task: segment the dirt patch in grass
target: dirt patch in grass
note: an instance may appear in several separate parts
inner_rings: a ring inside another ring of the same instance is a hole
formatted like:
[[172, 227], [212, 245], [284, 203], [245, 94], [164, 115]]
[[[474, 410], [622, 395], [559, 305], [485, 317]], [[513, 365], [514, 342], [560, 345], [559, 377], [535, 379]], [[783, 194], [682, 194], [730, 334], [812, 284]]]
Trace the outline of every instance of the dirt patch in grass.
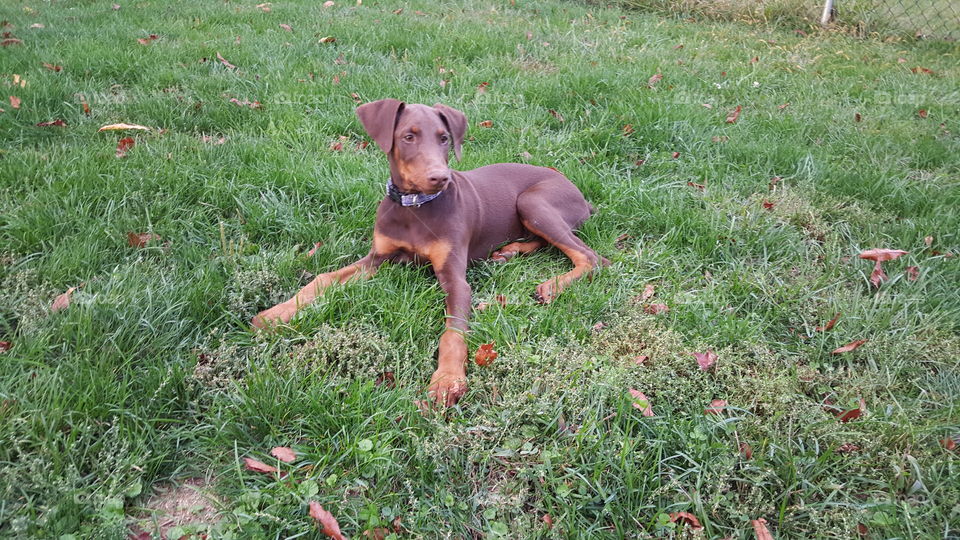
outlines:
[[131, 538], [162, 538], [178, 538], [184, 535], [206, 530], [219, 521], [221, 517], [216, 507], [220, 502], [210, 491], [208, 481], [202, 478], [189, 478], [179, 484], [167, 484], [156, 488], [156, 492], [146, 501], [141, 514], [131, 526]]

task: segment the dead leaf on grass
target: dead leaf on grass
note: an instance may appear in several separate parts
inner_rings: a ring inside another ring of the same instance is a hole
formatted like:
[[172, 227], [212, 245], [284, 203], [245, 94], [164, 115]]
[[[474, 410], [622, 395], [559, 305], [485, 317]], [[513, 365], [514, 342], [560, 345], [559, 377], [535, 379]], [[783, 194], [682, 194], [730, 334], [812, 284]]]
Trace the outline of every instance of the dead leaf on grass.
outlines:
[[725, 123], [735, 123], [739, 118], [742, 109], [742, 105], [737, 105], [736, 108], [731, 111], [726, 118]]
[[291, 447], [278, 446], [271, 449], [270, 454], [279, 460], [286, 463], [290, 463], [296, 460], [296, 454]]
[[703, 528], [698, 519], [692, 514], [688, 512], [674, 512], [669, 514], [671, 523], [678, 523], [689, 525], [694, 530], [698, 530]]
[[216, 56], [220, 63], [227, 67], [227, 68], [232, 70], [236, 69], [236, 66], [231, 63], [224, 58], [219, 52], [216, 52]]
[[126, 153], [135, 146], [135, 140], [131, 137], [126, 137], [119, 140], [117, 145], [116, 152], [116, 157], [121, 158], [125, 157]]
[[162, 240], [160, 236], [153, 233], [140, 233], [128, 232], [127, 235], [128, 243], [130, 247], [139, 248], [145, 248], [150, 242]]
[[151, 34], [146, 38], [138, 38], [138, 42], [142, 45], [148, 45], [159, 38], [159, 36], [155, 34]]
[[629, 392], [633, 399], [632, 406], [642, 411], [642, 415], [646, 417], [650, 417], [654, 416], [652, 409], [651, 403], [645, 394], [635, 389], [631, 388], [630, 387]]
[[490, 120], [486, 120], [478, 123], [478, 127], [490, 128], [493, 126], [493, 122]]
[[51, 312], [58, 312], [67, 308], [70, 304], [71, 296], [78, 287], [70, 287], [66, 292], [56, 297], [51, 306]]
[[863, 339], [861, 340], [856, 340], [851, 342], [832, 351], [832, 354], [841, 354], [855, 350], [868, 341], [869, 340]]
[[40, 122], [35, 125], [38, 127], [66, 127], [67, 123], [61, 119], [56, 119], [52, 121]]
[[11, 95], [10, 94], [9, 99], [10, 104], [13, 109], [19, 109], [21, 105], [21, 99], [16, 96]]
[[251, 471], [263, 473], [270, 474], [277, 472], [277, 468], [266, 464], [262, 462], [248, 457], [243, 458], [245, 465], [246, 469]]
[[319, 502], [315, 501], [309, 501], [309, 514], [317, 523], [320, 527], [323, 534], [335, 540], [345, 540], [341, 532], [337, 521], [331, 513], [325, 510]]
[[718, 358], [718, 357], [712, 350], [708, 350], [703, 353], [692, 353], [695, 358], [700, 369], [704, 371], [710, 370], [714, 365]]
[[654, 315], [664, 314], [669, 312], [669, 306], [661, 303], [651, 304], [645, 307], [644, 311], [649, 314]]
[[908, 266], [906, 269], [906, 274], [909, 281], [916, 281], [919, 277], [920, 272], [918, 266]]
[[713, 399], [710, 404], [710, 406], [704, 409], [704, 414], [711, 415], [720, 415], [728, 404], [726, 400], [718, 399]]
[[648, 83], [648, 88], [652, 88], [659, 82], [663, 79], [663, 75], [659, 73], [655, 74], [649, 78]]
[[5, 352], [9, 351], [12, 347], [12, 342], [8, 341], [0, 341], [0, 352]]
[[42, 66], [51, 71], [58, 72], [62, 71], [62, 66], [48, 63], [43, 63]]
[[102, 126], [96, 131], [101, 132], [106, 131], [129, 130], [151, 131], [151, 128], [144, 126], [135, 124], [121, 123], [115, 123]]
[[841, 314], [838, 312], [834, 317], [834, 318], [827, 322], [825, 325], [816, 327], [816, 330], [822, 332], [831, 330], [835, 325], [839, 318]]
[[475, 354], [475, 362], [478, 366], [483, 367], [490, 365], [498, 356], [498, 353], [494, 350], [495, 342], [484, 344], [479, 346]]
[[646, 284], [644, 290], [639, 297], [639, 301], [642, 302], [647, 301], [655, 295], [655, 285], [651, 283], [650, 284]]

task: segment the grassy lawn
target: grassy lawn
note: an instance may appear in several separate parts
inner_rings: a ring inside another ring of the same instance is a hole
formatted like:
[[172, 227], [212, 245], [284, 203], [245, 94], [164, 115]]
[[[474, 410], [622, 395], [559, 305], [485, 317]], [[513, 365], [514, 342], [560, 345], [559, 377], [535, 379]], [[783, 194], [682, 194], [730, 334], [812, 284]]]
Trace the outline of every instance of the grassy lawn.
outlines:
[[[8, 42], [0, 51], [0, 340], [11, 344], [0, 357], [0, 535], [9, 538], [123, 538], [134, 520], [147, 530], [166, 521], [151, 502], [154, 492], [187, 482], [216, 498], [205, 525], [179, 526], [168, 535], [212, 532], [211, 538], [319, 537], [307, 504], [322, 503], [350, 538], [378, 528], [397, 537], [753, 537], [751, 521], [763, 518], [776, 537], [937, 538], [960, 534], [960, 459], [945, 441], [960, 436], [960, 50], [948, 42], [892, 43], [734, 23], [699, 23], [561, 0], [389, 4], [385, 2], [216, 2], [30, 2], [7, 0], [0, 9]], [[544, 307], [532, 300], [535, 285], [570, 266], [556, 250], [470, 268], [474, 302], [492, 305], [474, 313], [469, 350], [493, 341], [499, 356], [490, 366], [469, 368], [471, 390], [450, 413], [420, 413], [416, 405], [432, 372], [444, 295], [428, 270], [386, 265], [374, 279], [335, 288], [276, 335], [251, 334], [249, 316], [292, 294], [312, 276], [365, 255], [387, 172], [385, 157], [368, 140], [354, 114], [355, 104], [386, 97], [459, 108], [471, 119], [461, 170], [501, 161], [525, 161], [562, 170], [599, 210], [580, 235], [614, 264]], [[874, 288], [862, 249], [897, 248], [910, 253], [883, 265], [889, 279]], [[98, 127], [118, 121], [149, 126], [149, 132], [99, 132]], [[279, 467], [281, 475], [247, 471], [245, 456]], [[289, 465], [269, 455], [274, 446], [291, 446], [298, 455]], [[716, 352], [714, 369], [700, 370], [692, 352]], [[54, 297], [75, 286], [68, 309], [51, 313]], [[143, 249], [129, 246], [129, 232], [158, 234]], [[635, 407], [630, 388], [648, 396], [653, 417]], [[669, 520], [676, 511], [692, 513], [704, 529]], [[136, 145], [117, 158], [118, 140], [129, 135]], [[719, 415], [703, 413], [715, 398], [728, 402]], [[830, 354], [853, 340], [869, 340], [853, 352]]]

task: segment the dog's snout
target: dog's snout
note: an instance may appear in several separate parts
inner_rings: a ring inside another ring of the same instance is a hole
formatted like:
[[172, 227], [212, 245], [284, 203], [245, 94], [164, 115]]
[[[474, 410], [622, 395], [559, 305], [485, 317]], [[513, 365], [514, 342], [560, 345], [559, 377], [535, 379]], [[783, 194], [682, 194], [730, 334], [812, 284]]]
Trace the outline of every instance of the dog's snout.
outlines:
[[450, 179], [450, 175], [448, 170], [436, 170], [428, 173], [427, 176], [428, 181], [434, 186], [439, 186], [445, 183]]

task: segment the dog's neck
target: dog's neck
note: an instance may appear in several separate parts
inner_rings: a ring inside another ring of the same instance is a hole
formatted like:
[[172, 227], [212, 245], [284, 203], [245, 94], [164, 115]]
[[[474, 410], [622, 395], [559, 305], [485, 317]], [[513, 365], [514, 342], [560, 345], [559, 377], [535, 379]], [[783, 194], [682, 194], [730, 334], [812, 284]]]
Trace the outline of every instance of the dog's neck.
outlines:
[[435, 199], [441, 195], [443, 191], [432, 194], [425, 194], [417, 192], [411, 193], [407, 193], [400, 191], [389, 177], [386, 183], [386, 194], [389, 199], [405, 207], [409, 207], [414, 206], [418, 207]]

